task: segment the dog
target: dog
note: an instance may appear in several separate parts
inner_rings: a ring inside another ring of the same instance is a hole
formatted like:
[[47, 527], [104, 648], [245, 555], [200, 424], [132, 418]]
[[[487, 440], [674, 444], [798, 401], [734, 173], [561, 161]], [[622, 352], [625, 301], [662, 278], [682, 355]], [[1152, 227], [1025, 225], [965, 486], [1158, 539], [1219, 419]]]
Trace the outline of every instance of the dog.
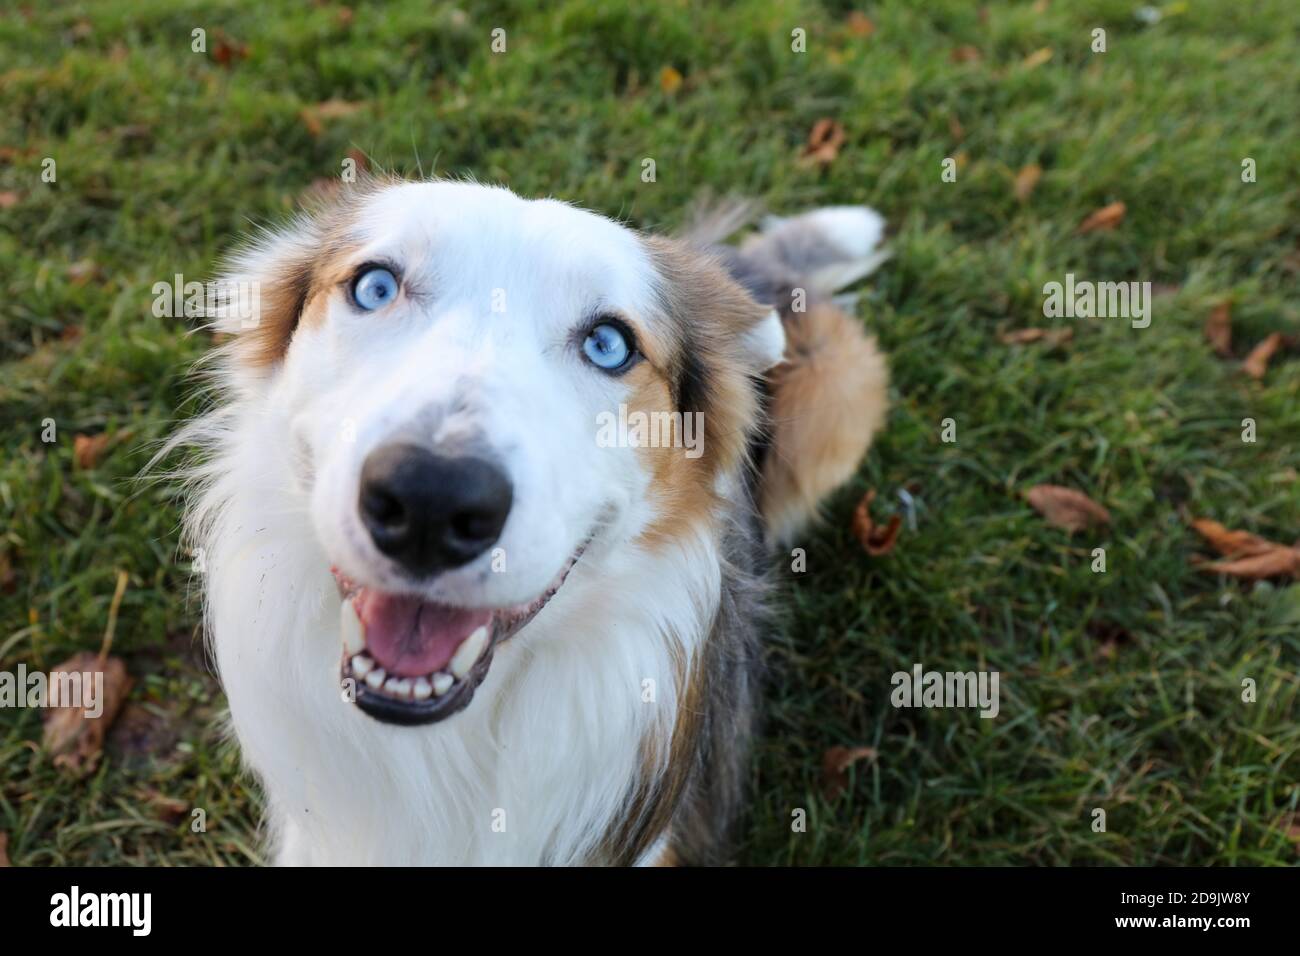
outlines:
[[743, 800], [760, 693], [763, 635], [772, 625], [766, 567], [815, 515], [821, 499], [853, 475], [887, 412], [887, 363], [873, 341], [832, 297], [882, 261], [883, 219], [867, 207], [832, 207], [766, 223], [737, 247], [719, 245], [750, 217], [741, 204], [723, 205], [676, 237], [649, 236], [576, 206], [470, 182], [372, 178], [252, 239], [229, 259], [222, 286], [256, 291], [254, 321], [218, 310], [213, 326], [228, 336], [209, 368], [217, 399], [175, 439], [198, 447], [188, 479], [187, 534], [202, 557], [205, 627], [228, 701], [232, 733], [264, 793], [268, 856], [281, 865], [664, 865], [724, 863]]

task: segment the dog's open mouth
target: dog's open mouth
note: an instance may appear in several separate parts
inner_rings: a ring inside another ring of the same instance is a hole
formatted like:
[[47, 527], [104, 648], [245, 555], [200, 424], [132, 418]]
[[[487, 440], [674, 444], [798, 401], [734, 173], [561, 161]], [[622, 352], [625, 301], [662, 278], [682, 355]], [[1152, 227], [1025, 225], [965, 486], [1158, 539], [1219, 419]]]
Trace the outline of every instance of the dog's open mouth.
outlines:
[[416, 725], [437, 722], [465, 708], [489, 670], [495, 648], [523, 628], [554, 597], [585, 548], [585, 544], [574, 553], [545, 592], [527, 604], [506, 608], [463, 608], [434, 603], [412, 595], [388, 593], [357, 586], [336, 568], [332, 569], [342, 597], [340, 625], [343, 645], [341, 680], [351, 679], [357, 706], [371, 717], [391, 724]]

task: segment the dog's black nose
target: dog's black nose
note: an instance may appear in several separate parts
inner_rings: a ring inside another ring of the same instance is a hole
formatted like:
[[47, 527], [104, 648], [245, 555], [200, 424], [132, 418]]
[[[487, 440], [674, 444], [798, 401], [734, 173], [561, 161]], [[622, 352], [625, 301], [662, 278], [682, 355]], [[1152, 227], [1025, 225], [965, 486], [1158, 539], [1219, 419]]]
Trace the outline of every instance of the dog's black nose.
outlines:
[[463, 565], [489, 548], [499, 537], [512, 505], [512, 485], [500, 467], [477, 457], [444, 457], [416, 445], [396, 444], [381, 447], [370, 453], [362, 468], [358, 509], [376, 547], [411, 573], [422, 576]]

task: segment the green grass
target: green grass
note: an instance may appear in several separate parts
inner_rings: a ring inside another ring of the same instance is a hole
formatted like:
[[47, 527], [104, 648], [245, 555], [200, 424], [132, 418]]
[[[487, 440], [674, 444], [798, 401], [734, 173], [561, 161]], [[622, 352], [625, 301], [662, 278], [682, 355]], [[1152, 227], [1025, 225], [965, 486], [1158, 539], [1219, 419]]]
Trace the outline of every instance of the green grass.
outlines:
[[[1158, 25], [1139, 23], [1134, 2], [1022, 3], [890, 2], [864, 6], [876, 29], [865, 39], [848, 30], [849, 5], [758, 1], [705, 10], [682, 2], [631, 12], [601, 0], [566, 0], [538, 13], [531, 4], [357, 4], [350, 26], [329, 3], [142, 1], [38, 4], [0, 14], [0, 183], [19, 200], [0, 215], [0, 540], [14, 574], [0, 589], [0, 662], [45, 668], [102, 640], [118, 570], [130, 573], [114, 644], [136, 678], [132, 714], [89, 779], [70, 781], [39, 751], [39, 714], [0, 710], [0, 823], [15, 864], [246, 863], [256, 859], [256, 797], [216, 726], [223, 699], [203, 660], [174, 488], [134, 482], [156, 442], [196, 407], [186, 371], [210, 341], [150, 312], [153, 282], [203, 276], [249, 223], [283, 216], [313, 180], [336, 175], [349, 148], [399, 171], [472, 174], [530, 195], [555, 194], [648, 228], [672, 228], [699, 193], [749, 192], [783, 213], [819, 204], [869, 202], [890, 220], [895, 257], [865, 289], [858, 311], [891, 356], [895, 405], [886, 434], [807, 543], [808, 572], [786, 577], [790, 624], [772, 644], [769, 704], [739, 861], [754, 864], [1294, 864], [1297, 850], [1276, 823], [1300, 804], [1300, 587], [1230, 581], [1194, 571], [1188, 517], [1208, 516], [1288, 543], [1300, 535], [1300, 361], [1277, 358], [1261, 383], [1206, 348], [1200, 327], [1216, 302], [1232, 300], [1237, 357], [1270, 331], [1299, 329], [1300, 131], [1294, 45], [1300, 9], [1286, 0], [1168, 4]], [[1069, 272], [1095, 280], [1142, 280], [1177, 287], [1157, 300], [1151, 328], [1135, 331], [1124, 319], [1044, 320], [1041, 287]], [[889, 676], [918, 662], [937, 670], [998, 669], [1002, 715], [891, 708]], [[865, 487], [879, 488], [882, 516], [912, 487], [918, 518], [889, 557], [869, 560], [849, 534], [847, 516]], [[1021, 495], [1039, 481], [1077, 486], [1112, 510], [1110, 528], [1071, 537], [1044, 524]], [[835, 744], [876, 747], [839, 798], [823, 796], [820, 755]], [[818, 118], [839, 118], [848, 134], [840, 156], [824, 172], [795, 161]], [[1002, 346], [998, 329], [1062, 323], [1076, 330], [1066, 349]], [[299, 111], [331, 97], [366, 104], [312, 136]], [[73, 435], [110, 432], [115, 440], [95, 469], [73, 468]], [[1117, 199], [1129, 210], [1117, 231], [1077, 235], [1085, 215]], [[157, 813], [157, 794], [207, 811], [206, 834]], [[211, 58], [220, 31], [249, 45], [249, 56], [224, 69]], [[1045, 173], [1028, 202], [1012, 197], [1015, 171], [1035, 162]], [[1131, 638], [1103, 657], [1098, 633], [1120, 628]], [[941, 160], [962, 154], [957, 182], [941, 182]], [[686, 78], [671, 96], [658, 83], [669, 64]], [[193, 28], [207, 28], [209, 55], [189, 51]], [[807, 30], [808, 54], [790, 53], [792, 28]], [[507, 29], [508, 53], [490, 53], [493, 28]], [[1107, 549], [1107, 573], [1090, 571], [1092, 547]], [[1096, 26], [1107, 29], [1108, 53], [1088, 49]], [[938, 440], [946, 417], [959, 423], [955, 445]], [[42, 158], [57, 160], [57, 183], [40, 181]], [[979, 62], [953, 62], [952, 49], [976, 46]], [[1258, 442], [1240, 440], [1244, 417], [1258, 421]], [[656, 159], [657, 182], [640, 181], [642, 158]], [[790, 831], [794, 808], [808, 811], [807, 833]], [[1240, 182], [1246, 156], [1257, 160], [1258, 182]], [[1245, 677], [1257, 681], [1258, 702], [1240, 700]], [[1105, 834], [1090, 829], [1096, 807], [1108, 811]], [[58, 442], [41, 442], [43, 420], [56, 421]], [[94, 274], [75, 282], [70, 266], [90, 261]], [[1036, 68], [1022, 62], [1043, 47], [1054, 55]]]

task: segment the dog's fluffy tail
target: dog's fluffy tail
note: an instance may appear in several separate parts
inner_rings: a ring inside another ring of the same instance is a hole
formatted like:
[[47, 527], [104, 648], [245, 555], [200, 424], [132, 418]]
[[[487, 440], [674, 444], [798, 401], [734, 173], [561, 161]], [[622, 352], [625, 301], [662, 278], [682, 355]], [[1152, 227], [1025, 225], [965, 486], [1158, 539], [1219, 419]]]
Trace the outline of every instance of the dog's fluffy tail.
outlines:
[[[888, 373], [885, 359], [861, 325], [830, 297], [871, 273], [889, 257], [881, 247], [885, 220], [863, 205], [820, 208], [792, 218], [767, 217], [760, 231], [722, 254], [734, 276], [761, 301], [773, 304], [779, 310], [787, 339], [784, 361], [769, 372], [769, 442], [759, 467], [758, 504], [771, 540], [788, 544], [815, 514], [822, 498], [853, 475], [885, 417], [888, 404]], [[690, 231], [691, 239], [716, 242], [740, 226], [754, 207], [732, 203], [697, 219]]]

